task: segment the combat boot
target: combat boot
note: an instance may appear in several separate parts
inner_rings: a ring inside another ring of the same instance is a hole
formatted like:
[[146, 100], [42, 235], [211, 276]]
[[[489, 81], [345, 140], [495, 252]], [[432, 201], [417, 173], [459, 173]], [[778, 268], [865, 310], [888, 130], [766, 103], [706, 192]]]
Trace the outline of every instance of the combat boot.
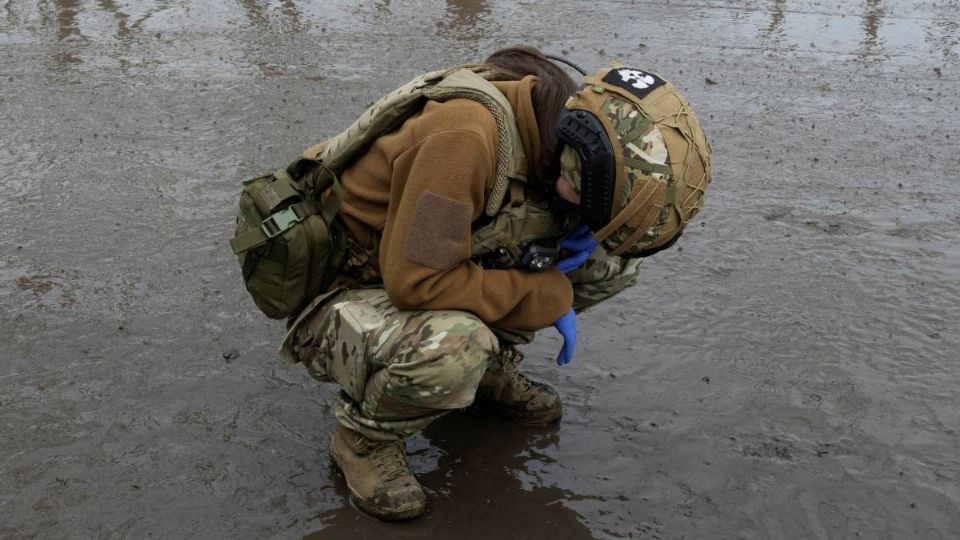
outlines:
[[562, 404], [557, 392], [547, 384], [533, 381], [519, 371], [520, 352], [510, 348], [504, 354], [499, 370], [485, 372], [477, 390], [475, 402], [479, 408], [525, 424], [536, 425], [548, 424], [559, 420], [562, 415]]
[[331, 442], [330, 453], [334, 462], [343, 473], [353, 501], [362, 510], [382, 520], [400, 520], [413, 518], [423, 513], [426, 507], [426, 498], [421, 487], [414, 477], [406, 460], [403, 440], [387, 441], [373, 441], [339, 424]]

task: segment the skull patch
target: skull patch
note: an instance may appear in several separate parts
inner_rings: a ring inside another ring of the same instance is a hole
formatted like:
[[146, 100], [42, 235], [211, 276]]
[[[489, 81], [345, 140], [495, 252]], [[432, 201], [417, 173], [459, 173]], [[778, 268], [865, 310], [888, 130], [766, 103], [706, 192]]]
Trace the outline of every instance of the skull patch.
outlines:
[[632, 83], [632, 86], [639, 89], [645, 89], [655, 83], [655, 79], [651, 76], [642, 71], [626, 69], [622, 69], [617, 72], [625, 83]]
[[611, 70], [603, 79], [604, 82], [619, 86], [629, 91], [641, 99], [653, 91], [666, 83], [666, 81], [651, 73], [638, 69], [622, 68]]

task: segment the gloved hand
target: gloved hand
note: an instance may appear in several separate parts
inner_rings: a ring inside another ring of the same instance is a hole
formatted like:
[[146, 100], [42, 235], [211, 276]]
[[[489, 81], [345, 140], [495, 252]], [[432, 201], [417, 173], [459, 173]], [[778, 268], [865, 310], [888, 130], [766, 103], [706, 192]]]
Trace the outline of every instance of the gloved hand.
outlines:
[[563, 345], [559, 353], [556, 361], [558, 366], [562, 366], [568, 363], [573, 359], [577, 340], [577, 335], [575, 313], [572, 307], [568, 312], [555, 322], [554, 325], [563, 338]]
[[582, 224], [572, 231], [561, 241], [559, 246], [561, 250], [566, 250], [572, 252], [571, 256], [557, 262], [556, 267], [565, 273], [569, 273], [575, 270], [585, 263], [593, 251], [597, 248], [598, 244], [594, 239], [590, 230], [586, 224]]

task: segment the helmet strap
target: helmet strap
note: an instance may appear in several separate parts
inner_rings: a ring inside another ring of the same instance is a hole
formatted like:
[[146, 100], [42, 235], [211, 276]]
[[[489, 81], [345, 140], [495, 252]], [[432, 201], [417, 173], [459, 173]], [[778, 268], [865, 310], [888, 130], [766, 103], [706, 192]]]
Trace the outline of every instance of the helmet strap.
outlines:
[[566, 214], [581, 215], [582, 207], [567, 200], [554, 193], [553, 197], [550, 204], [553, 211], [559, 214]]
[[679, 239], [683, 235], [683, 230], [681, 227], [671, 240], [661, 245], [656, 247], [643, 250], [640, 251], [637, 256], [642, 258], [649, 257], [664, 250], [671, 248]]

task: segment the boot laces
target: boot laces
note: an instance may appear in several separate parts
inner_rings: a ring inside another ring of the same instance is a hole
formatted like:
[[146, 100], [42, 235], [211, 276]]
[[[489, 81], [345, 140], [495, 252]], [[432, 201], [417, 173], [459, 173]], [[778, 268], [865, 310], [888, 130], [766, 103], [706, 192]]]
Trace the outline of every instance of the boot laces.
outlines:
[[410, 474], [405, 457], [402, 441], [390, 441], [388, 442], [379, 443], [372, 449], [371, 458], [377, 469], [379, 476], [385, 481], [390, 481]]
[[509, 386], [516, 392], [523, 393], [536, 386], [536, 384], [519, 370], [519, 366], [523, 359], [523, 353], [515, 347], [509, 346], [504, 346], [501, 351], [501, 356], [500, 360], [501, 364], [502, 376], [509, 382]]
[[519, 391], [524, 392], [528, 390], [534, 386], [533, 381], [527, 377], [517, 369], [515, 367], [509, 374], [514, 387]]

